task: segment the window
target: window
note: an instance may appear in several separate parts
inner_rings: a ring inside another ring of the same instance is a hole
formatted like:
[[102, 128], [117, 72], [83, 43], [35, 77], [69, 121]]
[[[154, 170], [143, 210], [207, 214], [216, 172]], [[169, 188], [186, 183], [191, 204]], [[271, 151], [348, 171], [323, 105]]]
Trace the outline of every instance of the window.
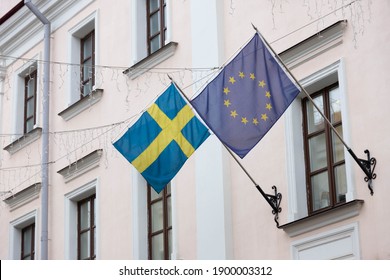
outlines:
[[166, 19], [166, 0], [147, 0], [146, 11], [147, 9], [147, 37], [148, 55], [153, 53], [160, 48], [165, 45], [165, 41], [167, 28]]
[[35, 245], [34, 241], [35, 237], [35, 223], [25, 227], [21, 230], [21, 260], [33, 260], [35, 255]]
[[[304, 133], [303, 137], [305, 153], [307, 196], [308, 210], [309, 214], [333, 207], [338, 204], [346, 202], [347, 185], [346, 180], [346, 174], [344, 154], [344, 146], [310, 101], [305, 97], [302, 101], [304, 129]], [[340, 99], [340, 93], [338, 84], [334, 84], [317, 92], [312, 95], [314, 102], [331, 122], [341, 136], [343, 134]]]
[[172, 248], [172, 219], [171, 196], [171, 188], [169, 183], [159, 194], [154, 191], [154, 189], [148, 186], [147, 202], [148, 208], [148, 237], [149, 259], [156, 260], [158, 259], [163, 260], [167, 260], [171, 258]]
[[65, 206], [65, 234], [64, 259], [76, 260], [77, 259], [99, 259], [99, 207], [98, 209], [99, 202], [98, 179], [95, 179], [80, 187], [75, 189], [69, 193], [65, 194], [64, 200]]
[[37, 72], [36, 70], [29, 74], [24, 78], [24, 134], [25, 134], [29, 132], [33, 129], [36, 122], [36, 107], [37, 85]]
[[81, 78], [80, 77], [81, 90], [80, 88], [81, 94], [81, 98], [89, 95], [95, 82], [95, 31], [93, 30], [80, 40], [80, 68], [81, 66], [80, 72]]
[[96, 237], [96, 226], [95, 222], [96, 218], [95, 211], [95, 204], [96, 196], [95, 194], [78, 202], [77, 209], [78, 239], [77, 237], [78, 247], [78, 259], [84, 260], [89, 259], [96, 259]]

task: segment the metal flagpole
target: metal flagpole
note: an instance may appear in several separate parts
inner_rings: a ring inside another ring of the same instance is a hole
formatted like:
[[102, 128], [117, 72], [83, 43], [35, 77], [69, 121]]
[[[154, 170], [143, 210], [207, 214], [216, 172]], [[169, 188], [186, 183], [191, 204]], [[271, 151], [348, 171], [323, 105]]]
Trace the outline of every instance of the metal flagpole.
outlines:
[[[273, 191], [274, 189], [274, 193], [273, 195], [267, 194], [263, 191], [261, 187], [258, 185], [254, 179], [245, 168], [228, 147], [222, 142], [221, 143], [225, 148], [248, 177], [253, 183], [257, 189], [265, 199], [271, 207], [273, 209], [271, 213], [275, 215], [274, 220], [277, 225], [278, 228], [279, 226], [278, 217], [278, 213], [280, 213], [281, 209], [280, 205], [282, 197], [281, 193], [276, 192], [278, 191], [276, 186], [272, 186]], [[180, 88], [169, 74], [167, 74], [170, 79], [175, 86], [179, 91], [184, 98], [186, 99], [188, 104], [191, 104], [189, 99]], [[195, 110], [196, 111], [195, 107], [190, 106]]]
[[376, 163], [376, 159], [370, 157], [370, 152], [367, 150], [363, 151], [367, 154], [367, 160], [359, 159], [349, 146], [347, 144], [329, 120], [320, 109], [306, 90], [295, 77], [280, 57], [274, 50], [264, 37], [261, 34], [257, 28], [252, 24], [253, 27], [262, 40], [278, 61], [300, 89], [317, 110], [335, 134], [346, 148], [352, 157], [363, 171], [367, 177], [364, 178], [365, 181], [368, 182], [368, 186], [370, 190], [371, 195], [373, 195], [372, 180], [376, 178], [376, 174], [374, 172], [375, 167]]

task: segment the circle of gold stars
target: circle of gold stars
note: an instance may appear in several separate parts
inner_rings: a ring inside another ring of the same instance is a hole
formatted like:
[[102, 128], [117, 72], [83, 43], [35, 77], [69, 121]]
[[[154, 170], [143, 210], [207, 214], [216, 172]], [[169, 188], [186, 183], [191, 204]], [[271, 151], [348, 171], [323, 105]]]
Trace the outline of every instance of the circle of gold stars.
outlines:
[[[256, 117], [251, 118], [253, 119], [247, 118], [247, 116], [241, 115], [236, 111], [238, 110], [231, 110], [230, 112], [230, 116], [234, 119], [238, 118], [236, 117], [242, 118], [240, 122], [246, 125], [249, 123], [251, 123], [256, 126], [260, 124], [260, 120], [265, 122], [269, 119], [267, 113], [261, 114], [260, 118]], [[233, 105], [228, 97], [231, 92], [229, 86], [229, 84], [234, 85], [237, 81], [234, 76], [230, 76], [228, 80], [228, 84], [227, 86], [223, 88], [223, 93], [225, 94], [226, 98], [224, 98], [224, 105], [228, 108], [232, 106]], [[270, 101], [271, 95], [270, 91], [266, 89], [267, 85], [265, 81], [263, 80], [259, 80], [258, 83], [258, 87], [260, 87], [265, 90], [265, 97], [267, 97]], [[265, 106], [266, 111], [264, 112], [270, 111], [272, 110], [272, 106], [271, 102], [267, 102]], [[245, 73], [240, 71], [238, 74], [238, 80], [243, 79], [247, 76], [246, 75]], [[256, 81], [256, 77], [254, 73], [249, 73], [249, 77], [252, 81]]]

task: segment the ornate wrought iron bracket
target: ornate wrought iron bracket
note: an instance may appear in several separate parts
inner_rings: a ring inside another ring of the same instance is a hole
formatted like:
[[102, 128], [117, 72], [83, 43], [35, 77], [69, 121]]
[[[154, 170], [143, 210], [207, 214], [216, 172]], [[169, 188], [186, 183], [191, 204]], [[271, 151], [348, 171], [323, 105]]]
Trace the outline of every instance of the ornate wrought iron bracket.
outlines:
[[272, 209], [272, 213], [275, 217], [274, 218], [275, 224], [276, 222], [277, 227], [279, 227], [279, 223], [278, 220], [279, 216], [278, 215], [282, 210], [282, 208], [280, 206], [281, 201], [282, 197], [282, 194], [277, 192], [277, 188], [276, 186], [272, 186], [273, 191], [274, 189], [274, 193], [273, 195], [267, 194], [261, 189], [259, 185], [256, 185], [256, 187], [262, 195], [266, 200], [271, 207]]
[[367, 154], [367, 160], [357, 158], [357, 157], [351, 149], [348, 149], [348, 151], [366, 175], [364, 179], [364, 181], [368, 183], [368, 187], [370, 191], [370, 194], [373, 195], [373, 191], [372, 180], [376, 178], [376, 173], [374, 173], [375, 168], [376, 164], [376, 160], [375, 158], [370, 156], [370, 153], [368, 149], [363, 152]]

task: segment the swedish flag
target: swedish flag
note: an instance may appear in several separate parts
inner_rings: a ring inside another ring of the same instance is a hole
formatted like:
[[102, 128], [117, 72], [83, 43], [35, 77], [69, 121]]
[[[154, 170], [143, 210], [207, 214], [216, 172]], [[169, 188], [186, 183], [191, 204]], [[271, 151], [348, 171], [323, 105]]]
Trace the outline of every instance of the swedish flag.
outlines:
[[172, 83], [163, 94], [141, 116], [128, 130], [122, 137], [113, 144], [116, 149], [139, 171], [150, 185], [159, 193], [172, 179], [183, 166], [185, 162], [206, 139], [210, 135], [207, 128], [197, 119], [192, 110], [186, 102], [181, 96], [175, 86]]

